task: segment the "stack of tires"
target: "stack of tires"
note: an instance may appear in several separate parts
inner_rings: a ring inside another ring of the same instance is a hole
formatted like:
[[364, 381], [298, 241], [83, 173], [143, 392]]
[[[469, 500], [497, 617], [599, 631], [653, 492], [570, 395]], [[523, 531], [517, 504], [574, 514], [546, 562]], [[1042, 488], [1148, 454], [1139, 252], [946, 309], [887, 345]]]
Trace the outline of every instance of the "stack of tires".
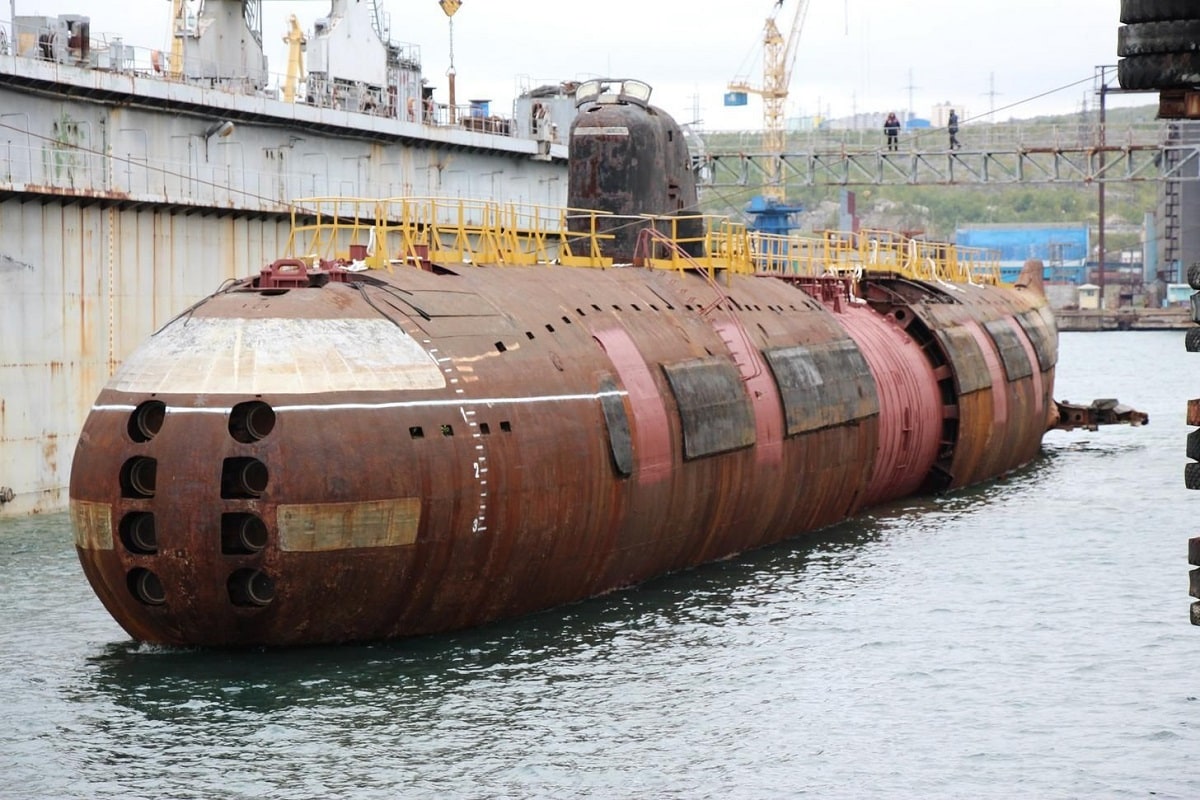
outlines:
[[[1171, 91], [1200, 89], [1200, 0], [1121, 0], [1120, 20], [1123, 24], [1118, 31], [1118, 83], [1126, 90]], [[1184, 482], [1187, 489], [1200, 489], [1200, 427], [1187, 436], [1187, 457], [1191, 460], [1185, 465]], [[1185, 345], [1189, 352], [1200, 352], [1200, 327], [1187, 330]], [[1193, 567], [1200, 567], [1200, 537], [1189, 539], [1188, 560]], [[1190, 426], [1200, 426], [1200, 399], [1188, 403], [1187, 421]], [[1200, 568], [1189, 571], [1189, 592], [1191, 597], [1200, 599]], [[1200, 289], [1200, 264], [1192, 264], [1187, 271], [1188, 282], [1193, 289]], [[1200, 291], [1192, 297], [1192, 319], [1200, 324]], [[1192, 602], [1190, 609], [1190, 622], [1200, 626], [1200, 602]]]
[[1200, 88], [1200, 3], [1195, 0], [1120, 0], [1120, 20], [1123, 24], [1118, 31], [1118, 83], [1124, 90], [1164, 90]]

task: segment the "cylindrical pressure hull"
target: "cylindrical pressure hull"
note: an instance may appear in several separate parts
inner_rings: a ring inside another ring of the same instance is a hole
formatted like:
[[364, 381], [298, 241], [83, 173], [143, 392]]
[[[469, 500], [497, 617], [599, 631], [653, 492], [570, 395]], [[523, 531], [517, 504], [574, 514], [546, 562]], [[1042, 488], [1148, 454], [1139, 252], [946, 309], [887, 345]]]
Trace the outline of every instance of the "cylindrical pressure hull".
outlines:
[[[267, 645], [374, 640], [457, 629], [598, 594], [835, 523], [870, 505], [927, 488], [940, 470], [953, 486], [983, 480], [1019, 466], [1037, 454], [1053, 379], [1053, 360], [1038, 362], [1052, 332], [1013, 320], [1040, 316], [1043, 298], [994, 287], [964, 292], [957, 310], [820, 303], [796, 286], [773, 278], [732, 277], [722, 293], [697, 275], [638, 269], [593, 270], [543, 267], [461, 268], [456, 275], [409, 270], [284, 292], [237, 289], [216, 296], [167, 327], [126, 360], [89, 415], [74, 461], [70, 492], [78, 552], [87, 576], [114, 617], [136, 639], [174, 644]], [[1033, 372], [1011, 378], [1003, 367], [1025, 353]], [[982, 362], [966, 365], [969, 341]]]

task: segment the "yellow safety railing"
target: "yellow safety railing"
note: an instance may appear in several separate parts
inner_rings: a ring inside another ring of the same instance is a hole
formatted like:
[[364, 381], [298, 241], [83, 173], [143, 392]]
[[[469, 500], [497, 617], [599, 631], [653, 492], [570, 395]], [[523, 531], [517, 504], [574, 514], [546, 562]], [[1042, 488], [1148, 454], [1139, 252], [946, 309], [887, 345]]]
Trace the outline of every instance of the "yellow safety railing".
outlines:
[[604, 248], [624, 225], [639, 231], [650, 226], [658, 232], [638, 255], [640, 265], [657, 269], [684, 270], [787, 277], [859, 277], [866, 273], [890, 273], [919, 280], [961, 283], [1000, 283], [999, 261], [995, 252], [909, 238], [897, 232], [869, 229], [852, 232], [827, 230], [811, 236], [769, 234], [750, 230], [743, 224], [719, 215], [617, 216], [600, 211], [449, 198], [386, 198], [313, 197], [294, 202], [287, 255], [310, 263], [338, 260], [372, 270], [426, 263], [494, 266], [549, 264], [607, 269], [615, 264]]

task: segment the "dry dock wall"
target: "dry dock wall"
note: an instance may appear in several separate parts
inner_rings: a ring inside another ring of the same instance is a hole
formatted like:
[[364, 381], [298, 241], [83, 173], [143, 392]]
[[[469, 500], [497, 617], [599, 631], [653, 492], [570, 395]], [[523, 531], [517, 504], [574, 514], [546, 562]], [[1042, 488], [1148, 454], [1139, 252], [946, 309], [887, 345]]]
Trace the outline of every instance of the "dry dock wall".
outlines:
[[249, 265], [272, 261], [286, 244], [289, 228], [285, 221], [182, 214], [148, 208], [138, 210], [6, 200], [0, 203], [0, 281], [0, 453], [0, 486], [11, 490], [12, 499], [0, 506], [0, 515], [57, 510], [65, 506], [70, 464], [80, 427], [96, 395], [125, 355], [183, 309], [215, 290], [224, 279], [243, 274]]
[[23, 63], [18, 74], [9, 60], [0, 60], [0, 405], [0, 516], [65, 508], [70, 462], [86, 411], [119, 362], [158, 327], [235, 276], [246, 276], [286, 253], [290, 200], [323, 195], [377, 198], [400, 195], [482, 197], [558, 207], [564, 205], [566, 186], [565, 146], [553, 145], [553, 158], [539, 156], [538, 143], [316, 108], [293, 106], [274, 100], [39, 62]]

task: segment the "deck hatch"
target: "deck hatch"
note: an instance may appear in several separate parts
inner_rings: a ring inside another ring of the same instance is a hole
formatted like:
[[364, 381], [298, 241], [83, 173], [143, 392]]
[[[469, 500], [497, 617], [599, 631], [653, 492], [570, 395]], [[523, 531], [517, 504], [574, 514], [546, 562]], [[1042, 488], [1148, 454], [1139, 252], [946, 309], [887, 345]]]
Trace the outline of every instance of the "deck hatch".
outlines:
[[768, 349], [763, 351], [780, 391], [786, 418], [786, 431], [789, 436], [842, 424], [879, 414], [879, 404], [876, 386], [868, 364], [852, 339], [843, 339], [819, 344]]
[[1033, 346], [1041, 372], [1046, 372], [1055, 366], [1057, 359], [1057, 333], [1056, 328], [1048, 328], [1044, 317], [1036, 310], [1030, 310], [1014, 316], [1016, 320], [1023, 330]]
[[608, 434], [610, 449], [617, 472], [622, 476], [632, 475], [634, 463], [632, 439], [629, 422], [622, 395], [613, 379], [606, 376], [600, 380], [600, 400]]
[[985, 358], [979, 344], [970, 330], [962, 326], [934, 328], [935, 335], [946, 354], [952, 367], [955, 386], [960, 397], [992, 386], [991, 378]]
[[718, 356], [662, 365], [677, 403], [683, 430], [684, 457], [690, 459], [729, 451], [752, 445], [756, 442], [754, 414], [737, 368], [730, 360]]
[[1009, 382], [1029, 377], [1033, 374], [1033, 368], [1016, 330], [1006, 318], [985, 322], [984, 327], [988, 334], [996, 345], [1000, 355]]

